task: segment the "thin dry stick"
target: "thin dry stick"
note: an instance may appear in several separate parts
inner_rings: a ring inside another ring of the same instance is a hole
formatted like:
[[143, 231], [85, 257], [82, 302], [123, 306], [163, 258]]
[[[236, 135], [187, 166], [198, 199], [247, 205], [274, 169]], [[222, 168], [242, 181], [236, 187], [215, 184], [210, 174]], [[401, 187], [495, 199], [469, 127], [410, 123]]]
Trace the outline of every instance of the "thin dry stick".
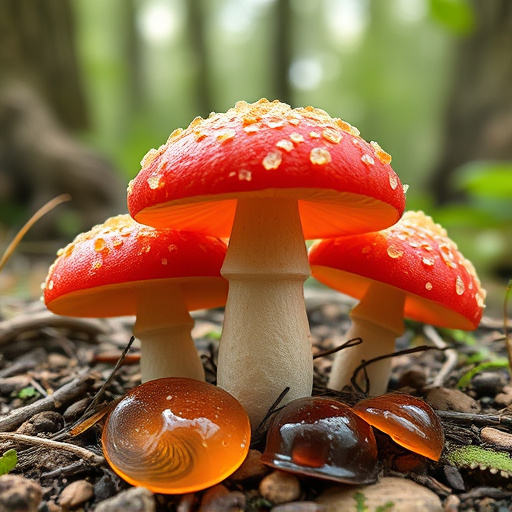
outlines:
[[455, 349], [449, 348], [445, 341], [442, 338], [434, 327], [430, 325], [425, 325], [423, 330], [427, 338], [438, 348], [444, 351], [446, 359], [441, 369], [433, 380], [433, 386], [441, 386], [444, 384], [447, 377], [456, 366], [458, 361], [457, 353]]
[[88, 391], [95, 380], [91, 375], [85, 375], [75, 379], [67, 384], [56, 390], [53, 394], [28, 405], [14, 410], [7, 415], [0, 418], [0, 431], [11, 431], [17, 428], [25, 421], [40, 412], [54, 410], [74, 400], [78, 397], [82, 397]]
[[49, 201], [35, 212], [34, 214], [24, 225], [18, 232], [6, 249], [3, 255], [0, 259], [0, 271], [1, 271], [19, 243], [28, 231], [40, 218], [60, 204], [70, 200], [71, 196], [67, 194], [62, 194]]
[[10, 342], [15, 337], [25, 332], [40, 329], [47, 327], [57, 327], [66, 328], [86, 333], [93, 337], [97, 335], [106, 333], [107, 329], [102, 321], [98, 319], [88, 318], [63, 317], [52, 313], [48, 311], [41, 311], [36, 313], [26, 314], [22, 314], [7, 320], [0, 322], [0, 346]]
[[4, 432], [0, 432], [0, 440], [4, 440], [27, 444], [50, 449], [64, 450], [72, 453], [92, 464], [97, 465], [102, 464], [105, 459], [91, 451], [76, 445], [33, 436], [29, 436], [21, 434]]

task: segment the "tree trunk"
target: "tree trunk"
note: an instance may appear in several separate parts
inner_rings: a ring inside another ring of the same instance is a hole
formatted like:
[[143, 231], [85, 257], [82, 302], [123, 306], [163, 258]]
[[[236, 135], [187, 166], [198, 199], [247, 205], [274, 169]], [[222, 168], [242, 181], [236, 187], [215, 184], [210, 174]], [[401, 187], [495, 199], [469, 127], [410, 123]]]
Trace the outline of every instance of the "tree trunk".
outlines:
[[496, 160], [512, 160], [512, 96], [511, 92], [512, 76], [512, 2], [508, 0], [493, 0], [489, 1], [473, 0], [476, 24], [474, 31], [467, 37], [461, 40], [454, 66], [454, 80], [446, 111], [444, 139], [444, 145], [438, 165], [433, 174], [430, 184], [436, 204], [442, 204], [460, 199], [451, 182], [452, 176], [457, 167], [473, 160], [491, 159]]

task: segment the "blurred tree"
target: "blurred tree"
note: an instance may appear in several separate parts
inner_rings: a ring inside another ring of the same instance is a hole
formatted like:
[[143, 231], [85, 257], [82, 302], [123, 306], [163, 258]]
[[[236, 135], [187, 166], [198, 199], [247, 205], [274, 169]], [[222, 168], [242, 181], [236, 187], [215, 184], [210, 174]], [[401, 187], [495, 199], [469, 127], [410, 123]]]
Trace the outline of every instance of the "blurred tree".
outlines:
[[87, 228], [124, 207], [123, 190], [115, 170], [107, 160], [82, 145], [70, 132], [85, 129], [88, 125], [88, 118], [74, 41], [74, 25], [69, 0], [54, 0], [42, 2], [27, 0], [1, 0], [0, 7], [0, 221], [7, 226], [26, 218], [25, 208], [33, 210], [58, 194], [66, 192], [72, 196], [72, 202], [63, 209], [59, 209], [59, 216], [50, 215], [38, 224], [38, 229], [30, 231], [30, 236], [42, 238], [63, 234], [57, 222], [66, 219], [72, 223], [71, 232]]
[[453, 188], [452, 177], [454, 171], [462, 165], [474, 160], [512, 160], [512, 96], [511, 92], [512, 76], [512, 2], [508, 0], [493, 0], [489, 1], [473, 0], [475, 26], [471, 32], [461, 39], [454, 67], [452, 90], [445, 112], [443, 146], [438, 164], [431, 177], [430, 185], [436, 204], [443, 204], [458, 199], [458, 192]]
[[73, 130], [88, 128], [88, 118], [79, 67], [77, 62], [74, 38], [74, 26], [72, 12], [68, 1], [54, 0], [43, 2], [34, 2], [23, 0], [1, 0], [0, 5], [0, 67], [3, 79], [15, 77], [29, 83], [38, 90], [63, 124]]
[[292, 99], [289, 75], [293, 54], [291, 33], [292, 29], [292, 13], [290, 7], [290, 0], [277, 0], [276, 7], [275, 40], [271, 58], [275, 65], [273, 72], [275, 79], [275, 97], [285, 103], [292, 104]]
[[209, 68], [210, 60], [206, 40], [204, 17], [204, 9], [202, 4], [202, 0], [189, 0], [187, 4], [188, 8], [187, 25], [187, 34], [197, 69], [197, 79], [195, 82], [197, 102], [199, 109], [198, 115], [205, 117], [214, 110], [214, 104], [212, 98], [212, 90], [210, 80], [210, 72]]

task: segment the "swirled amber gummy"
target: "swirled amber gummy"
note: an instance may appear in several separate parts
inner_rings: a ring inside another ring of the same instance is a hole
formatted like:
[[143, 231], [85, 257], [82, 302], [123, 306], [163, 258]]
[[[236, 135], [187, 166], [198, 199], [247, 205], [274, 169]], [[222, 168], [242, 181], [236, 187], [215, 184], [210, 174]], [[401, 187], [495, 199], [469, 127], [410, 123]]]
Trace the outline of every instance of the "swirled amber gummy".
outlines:
[[357, 403], [354, 407], [355, 412], [372, 426], [387, 434], [398, 444], [414, 452], [434, 460], [438, 460], [444, 447], [444, 434], [441, 422], [430, 405], [422, 399], [410, 395], [399, 393], [392, 393], [368, 398]]
[[103, 451], [107, 460], [116, 473], [133, 485], [142, 486], [159, 493], [178, 494], [197, 491], [214, 485], [227, 477], [238, 468], [245, 458], [249, 448], [250, 438], [250, 425], [246, 412], [237, 400], [227, 392], [210, 384], [186, 378], [165, 378], [147, 382], [131, 390], [118, 404], [107, 419], [102, 436]]
[[373, 432], [369, 424], [358, 417], [350, 407], [336, 400], [322, 397], [308, 397], [294, 400], [276, 414], [268, 430], [266, 447], [261, 461], [275, 468], [295, 473], [344, 483], [367, 484], [376, 482], [378, 474], [377, 447]]

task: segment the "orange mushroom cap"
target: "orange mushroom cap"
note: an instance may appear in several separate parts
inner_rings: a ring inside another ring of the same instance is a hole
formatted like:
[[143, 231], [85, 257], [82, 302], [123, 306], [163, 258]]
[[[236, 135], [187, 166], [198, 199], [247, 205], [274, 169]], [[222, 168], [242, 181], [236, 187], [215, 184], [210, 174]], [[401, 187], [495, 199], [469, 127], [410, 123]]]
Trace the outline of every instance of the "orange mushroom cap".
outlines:
[[263, 99], [253, 104], [240, 102], [226, 113], [212, 115], [207, 119], [196, 118], [186, 129], [173, 132], [166, 143], [157, 150], [151, 150], [141, 162], [142, 169], [128, 187], [128, 206], [130, 214], [139, 221], [154, 226], [180, 225], [183, 229], [229, 238], [236, 207], [236, 199], [244, 197], [280, 197], [298, 199], [304, 237], [308, 239], [371, 231], [389, 226], [398, 220], [405, 207], [405, 196], [400, 180], [389, 164], [391, 158], [375, 143], [369, 143], [360, 137], [357, 130], [340, 119], [332, 118], [322, 110], [311, 107], [291, 109], [288, 105]]
[[459, 251], [456, 245], [448, 236], [446, 230], [422, 212], [407, 211], [395, 225], [381, 231], [320, 241], [310, 247], [309, 258], [313, 276], [328, 286], [360, 300], [364, 297], [371, 282], [378, 281], [405, 291], [404, 317], [443, 327], [470, 330], [476, 329], [483, 313], [485, 295], [473, 265]]
[[219, 307], [225, 304], [228, 285], [220, 273], [226, 250], [226, 244], [218, 239], [194, 233], [182, 232], [171, 229], [156, 229], [136, 223], [129, 215], [119, 215], [77, 236], [73, 242], [59, 252], [56, 261], [50, 268], [44, 287], [44, 301], [49, 310], [62, 315], [89, 317], [103, 317], [133, 315], [137, 314], [137, 290], [143, 287], [157, 286], [171, 279], [180, 284], [186, 307], [189, 311], [202, 308]]

